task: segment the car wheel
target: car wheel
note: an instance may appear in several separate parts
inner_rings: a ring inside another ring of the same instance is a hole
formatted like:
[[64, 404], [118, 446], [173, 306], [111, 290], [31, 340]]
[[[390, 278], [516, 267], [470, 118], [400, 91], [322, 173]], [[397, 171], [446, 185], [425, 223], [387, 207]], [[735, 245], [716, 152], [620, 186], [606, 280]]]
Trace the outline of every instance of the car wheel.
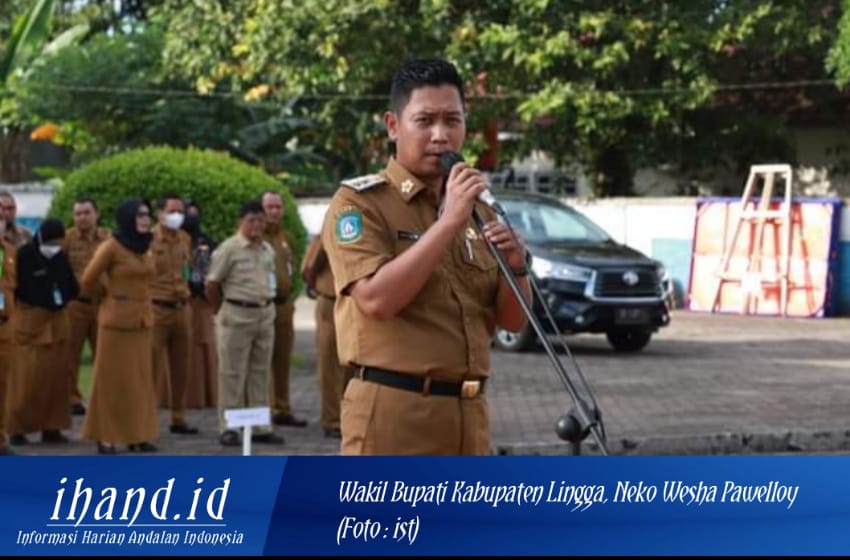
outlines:
[[648, 345], [652, 336], [652, 332], [638, 329], [623, 329], [621, 330], [613, 330], [606, 333], [607, 338], [612, 347], [619, 352], [638, 352]]
[[529, 350], [533, 347], [536, 340], [536, 337], [530, 325], [527, 325], [518, 332], [512, 332], [497, 327], [494, 338], [494, 343], [496, 347], [502, 350], [510, 352], [521, 352]]

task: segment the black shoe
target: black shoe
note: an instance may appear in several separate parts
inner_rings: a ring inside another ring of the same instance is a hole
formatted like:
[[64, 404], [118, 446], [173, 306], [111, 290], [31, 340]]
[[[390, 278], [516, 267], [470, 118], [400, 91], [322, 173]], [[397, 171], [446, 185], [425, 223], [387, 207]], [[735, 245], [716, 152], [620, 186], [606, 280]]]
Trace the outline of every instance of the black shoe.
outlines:
[[264, 433], [262, 434], [256, 434], [251, 436], [251, 441], [255, 443], [272, 444], [284, 444], [284, 438], [276, 434], [272, 433]]
[[324, 437], [329, 438], [341, 439], [341, 430], [338, 428], [324, 428]]
[[5, 445], [2, 447], [0, 447], [0, 456], [10, 456], [17, 455], [11, 448], [9, 445]]
[[72, 415], [80, 416], [86, 414], [86, 407], [81, 403], [76, 403], [71, 405], [70, 410]]
[[117, 453], [115, 445], [101, 442], [97, 441], [97, 449], [99, 454], [109, 455], [113, 455]]
[[229, 430], [224, 432], [220, 434], [219, 440], [220, 444], [224, 446], [238, 446], [241, 444], [239, 435], [235, 431]]
[[199, 432], [198, 428], [189, 425], [185, 423], [180, 423], [178, 424], [172, 424], [170, 427], [170, 432], [175, 434], [192, 435], [198, 434]]
[[42, 432], [41, 443], [68, 443], [69, 439], [58, 430], [46, 430]]
[[128, 449], [133, 452], [155, 452], [158, 450], [156, 446], [150, 443], [146, 442], [142, 442], [135, 444], [129, 444]]
[[285, 414], [283, 413], [278, 413], [273, 416], [273, 422], [275, 425], [296, 427], [303, 427], [307, 426], [307, 421], [296, 417], [290, 413]]
[[30, 443], [26, 436], [22, 434], [14, 434], [9, 437], [9, 443], [12, 445], [18, 446], [22, 445], [26, 445]]

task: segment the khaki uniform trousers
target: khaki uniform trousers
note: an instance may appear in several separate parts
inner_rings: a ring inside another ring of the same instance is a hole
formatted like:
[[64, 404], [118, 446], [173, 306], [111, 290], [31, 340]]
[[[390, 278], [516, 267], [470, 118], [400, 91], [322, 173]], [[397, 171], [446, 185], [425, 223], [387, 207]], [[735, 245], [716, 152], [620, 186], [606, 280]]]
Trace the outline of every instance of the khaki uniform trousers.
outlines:
[[284, 304], [276, 305], [276, 313], [274, 325], [274, 335], [269, 392], [272, 398], [271, 405], [273, 414], [290, 414], [292, 410], [290, 402], [290, 365], [294, 339], [294, 303], [289, 302]]
[[483, 393], [471, 399], [449, 396], [426, 395], [364, 381], [355, 376], [348, 384], [342, 401], [341, 428], [342, 435], [341, 450], [342, 455], [490, 455], [489, 411], [486, 398]]
[[7, 445], [6, 414], [6, 402], [8, 390], [7, 389], [10, 378], [12, 374], [12, 368], [15, 366], [14, 343], [8, 340], [0, 340], [0, 449], [2, 449]]
[[321, 421], [322, 427], [327, 429], [340, 428], [340, 411], [342, 396], [346, 381], [346, 368], [339, 363], [336, 341], [336, 333], [334, 319], [334, 299], [319, 294], [316, 300], [315, 311], [317, 360], [319, 373], [319, 384], [321, 399]]
[[[228, 430], [224, 415], [224, 410], [239, 408], [270, 407], [269, 382], [269, 370], [271, 363], [275, 327], [274, 323], [275, 311], [273, 305], [257, 309], [239, 307], [225, 302], [218, 313], [216, 326], [219, 367], [218, 406], [220, 433]], [[252, 427], [254, 433], [267, 433], [271, 431], [270, 425]]]
[[[152, 331], [152, 365], [154, 373], [153, 381], [155, 390], [159, 385], [160, 377], [166, 375], [166, 369], [170, 388], [171, 425], [186, 423], [185, 400], [191, 345], [191, 313], [188, 304], [176, 309], [154, 304], [154, 325]], [[163, 363], [162, 355], [165, 351], [167, 368], [162, 367]]]
[[79, 369], [84, 345], [87, 340], [91, 349], [93, 363], [96, 350], [98, 323], [97, 319], [98, 305], [77, 301], [72, 301], [67, 304], [70, 328], [68, 347], [69, 356], [68, 361], [70, 372], [70, 403], [73, 405], [82, 403], [82, 395], [79, 389]]

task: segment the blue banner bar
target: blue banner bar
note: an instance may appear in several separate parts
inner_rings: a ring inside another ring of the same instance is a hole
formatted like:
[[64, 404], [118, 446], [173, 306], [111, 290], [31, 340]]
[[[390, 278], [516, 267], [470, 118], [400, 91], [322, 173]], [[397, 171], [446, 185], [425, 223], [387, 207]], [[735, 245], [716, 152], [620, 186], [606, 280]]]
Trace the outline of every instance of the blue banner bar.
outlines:
[[69, 555], [142, 554], [189, 555], [440, 555], [663, 554], [844, 554], [850, 551], [850, 485], [846, 481], [850, 466], [849, 457], [786, 456], [782, 457], [740, 456], [736, 457], [378, 457], [374, 458], [318, 457], [17, 457], [0, 459], [0, 549], [11, 554]]

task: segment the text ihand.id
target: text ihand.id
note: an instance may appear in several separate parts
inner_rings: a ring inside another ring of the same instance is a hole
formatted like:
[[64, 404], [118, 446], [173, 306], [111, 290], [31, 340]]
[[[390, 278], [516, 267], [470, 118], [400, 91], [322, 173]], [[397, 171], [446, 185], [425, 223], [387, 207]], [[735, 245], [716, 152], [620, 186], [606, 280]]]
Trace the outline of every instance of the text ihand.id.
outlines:
[[[64, 499], [66, 487], [59, 488], [50, 521], [69, 521], [69, 523], [52, 523], [53, 526], [78, 526], [83, 523], [120, 521], [122, 525], [131, 526], [135, 524], [140, 515], [148, 497], [146, 488], [142, 487], [124, 489], [120, 490], [116, 487], [105, 487], [100, 490], [98, 500], [90, 518], [88, 517], [95, 490], [84, 485], [84, 478], [77, 478], [70, 503]], [[187, 522], [222, 521], [224, 517], [224, 510], [230, 485], [230, 478], [225, 479], [222, 485], [207, 490], [206, 501], [202, 500], [204, 478], [198, 478], [196, 482], [198, 486], [192, 493], [191, 505], [188, 512], [175, 513], [169, 516], [168, 509], [175, 483], [175, 478], [169, 478], [165, 485], [153, 491], [148, 504], [151, 520], [166, 522]], [[59, 481], [63, 485], [68, 482], [67, 476]]]

